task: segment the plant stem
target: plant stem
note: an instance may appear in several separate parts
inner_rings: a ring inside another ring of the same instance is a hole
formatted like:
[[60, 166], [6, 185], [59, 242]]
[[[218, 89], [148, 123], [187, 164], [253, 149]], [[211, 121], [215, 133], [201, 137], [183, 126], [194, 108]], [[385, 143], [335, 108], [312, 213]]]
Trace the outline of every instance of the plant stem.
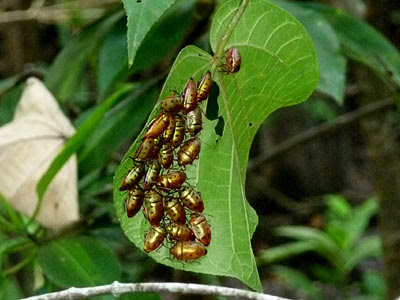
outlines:
[[227, 27], [225, 32], [220, 40], [213, 57], [213, 66], [217, 66], [224, 52], [224, 49], [232, 33], [244, 12], [250, 0], [242, 0], [236, 12], [231, 21]]

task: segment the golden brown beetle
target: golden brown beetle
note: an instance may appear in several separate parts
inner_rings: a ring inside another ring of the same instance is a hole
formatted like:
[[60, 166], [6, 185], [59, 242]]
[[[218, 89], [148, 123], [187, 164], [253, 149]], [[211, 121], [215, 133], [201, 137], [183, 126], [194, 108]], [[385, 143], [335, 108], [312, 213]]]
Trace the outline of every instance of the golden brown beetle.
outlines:
[[237, 48], [230, 48], [226, 57], [226, 66], [227, 75], [229, 75], [231, 73], [235, 73], [239, 71], [241, 66], [241, 57], [240, 53]]
[[202, 123], [202, 112], [198, 105], [195, 109], [187, 113], [186, 124], [187, 129], [190, 134], [192, 137], [197, 135], [202, 129], [203, 128]]
[[204, 208], [203, 200], [202, 199], [198, 192], [193, 188], [189, 186], [183, 186], [179, 192], [179, 196], [184, 206], [195, 212], [199, 212], [199, 213], [203, 212]]
[[163, 168], [167, 169], [170, 168], [171, 165], [173, 161], [173, 157], [174, 153], [173, 151], [172, 144], [170, 143], [164, 143], [161, 148], [159, 152], [159, 160]]
[[155, 139], [150, 137], [143, 140], [140, 146], [136, 152], [134, 156], [134, 159], [142, 161], [146, 161], [146, 160], [150, 159], [153, 154], [153, 150], [155, 143]]
[[186, 213], [184, 208], [177, 198], [167, 198], [164, 203], [164, 207], [165, 211], [172, 221], [177, 223], [180, 224], [185, 224], [186, 222]]
[[162, 138], [163, 143], [167, 143], [171, 142], [174, 135], [175, 129], [175, 119], [173, 114], [169, 114], [169, 124], [167, 128], [164, 132]]
[[171, 240], [180, 240], [185, 241], [192, 240], [196, 239], [193, 233], [187, 226], [178, 224], [176, 223], [172, 223], [166, 227], [166, 230], [168, 234], [168, 238]]
[[190, 79], [185, 89], [184, 96], [184, 105], [183, 110], [184, 114], [186, 114], [191, 111], [197, 107], [197, 88], [193, 78], [190, 78]]
[[198, 214], [195, 213], [191, 215], [191, 218], [189, 222], [189, 225], [193, 232], [195, 236], [203, 245], [208, 246], [211, 240], [211, 230], [209, 225], [205, 217], [205, 216]]
[[172, 141], [172, 147], [175, 148], [179, 146], [182, 142], [185, 136], [185, 122], [184, 120], [181, 116], [177, 115], [176, 115], [174, 116], [175, 120], [175, 129]]
[[145, 211], [144, 212], [147, 219], [152, 226], [159, 226], [164, 214], [163, 200], [161, 195], [155, 191], [151, 190], [145, 193], [144, 202]]
[[162, 100], [161, 102], [161, 106], [163, 110], [163, 111], [168, 112], [175, 113], [180, 111], [183, 107], [183, 98], [182, 96], [175, 93], [171, 96], [169, 96]]
[[121, 185], [120, 190], [121, 191], [123, 191], [135, 186], [140, 180], [143, 177], [145, 169], [144, 164], [140, 162], [136, 161], [135, 160], [133, 168], [128, 172]]
[[170, 117], [170, 115], [165, 113], [160, 113], [156, 118], [151, 124], [148, 129], [144, 135], [144, 139], [149, 137], [154, 138], [156, 138], [160, 136], [166, 130], [169, 125]]
[[144, 179], [144, 189], [147, 190], [151, 189], [153, 185], [155, 185], [157, 182], [160, 174], [161, 168], [161, 166], [158, 160], [152, 160], [147, 171], [146, 175]]
[[177, 155], [178, 159], [178, 164], [181, 166], [192, 164], [194, 160], [198, 158], [199, 156], [200, 151], [201, 147], [201, 143], [199, 138], [195, 137], [188, 140], [181, 146], [179, 151]]
[[212, 83], [212, 76], [210, 72], [208, 71], [201, 79], [198, 83], [197, 88], [198, 88], [197, 93], [197, 101], [200, 102], [207, 99], [209, 95]]
[[176, 259], [179, 260], [185, 261], [193, 259], [197, 259], [207, 254], [207, 250], [204, 245], [191, 241], [178, 241], [170, 250], [171, 255]]
[[163, 190], [168, 191], [179, 188], [185, 181], [187, 177], [185, 172], [181, 171], [174, 171], [163, 175], [159, 177], [159, 180], [157, 184], [158, 187]]
[[150, 232], [146, 234], [146, 235], [144, 243], [144, 251], [148, 253], [149, 252], [153, 251], [159, 248], [162, 244], [166, 235], [166, 234], [165, 230], [161, 227], [157, 226], [152, 226]]
[[129, 192], [128, 197], [125, 201], [125, 206], [128, 218], [135, 216], [140, 209], [143, 203], [144, 193], [142, 189], [138, 186], [134, 186], [136, 187], [130, 189]]

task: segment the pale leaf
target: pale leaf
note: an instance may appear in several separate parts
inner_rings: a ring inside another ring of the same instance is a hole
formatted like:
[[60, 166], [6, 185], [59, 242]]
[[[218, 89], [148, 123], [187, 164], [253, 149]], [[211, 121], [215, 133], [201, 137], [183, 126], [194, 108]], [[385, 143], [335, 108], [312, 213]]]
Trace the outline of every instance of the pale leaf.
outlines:
[[[15, 112], [13, 121], [0, 128], [0, 191], [13, 206], [16, 210], [31, 217], [39, 199], [36, 192], [36, 185], [52, 161], [62, 148], [67, 138], [74, 134], [75, 130], [69, 120], [65, 117], [53, 95], [47, 89], [42, 82], [34, 78], [29, 78]], [[46, 193], [36, 220], [45, 227], [57, 232], [77, 221], [79, 217], [79, 210], [77, 198], [77, 165], [76, 156], [73, 156], [64, 166], [51, 183]]]

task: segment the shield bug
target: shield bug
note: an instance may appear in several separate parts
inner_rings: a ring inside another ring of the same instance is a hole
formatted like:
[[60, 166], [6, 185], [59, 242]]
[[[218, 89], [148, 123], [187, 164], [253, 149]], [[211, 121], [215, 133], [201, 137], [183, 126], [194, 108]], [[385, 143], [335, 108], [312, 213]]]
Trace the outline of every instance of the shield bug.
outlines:
[[142, 177], [144, 175], [145, 167], [143, 163], [136, 161], [133, 167], [128, 173], [121, 184], [120, 191], [123, 191], [128, 189], [136, 185], [136, 184]]
[[146, 175], [144, 179], [144, 189], [147, 190], [151, 189], [151, 187], [157, 183], [160, 174], [161, 168], [161, 166], [158, 160], [152, 160], [152, 161], [149, 165]]
[[197, 104], [197, 87], [192, 77], [190, 79], [185, 89], [184, 96], [184, 103], [183, 112], [186, 114], [196, 108]]
[[173, 221], [179, 224], [185, 224], [186, 222], [186, 213], [184, 208], [177, 198], [168, 198], [164, 203], [164, 207], [165, 211], [172, 221]]
[[167, 128], [164, 132], [162, 138], [163, 143], [166, 143], [171, 142], [172, 139], [174, 135], [175, 129], [175, 119], [173, 114], [169, 114], [169, 124]]
[[148, 253], [157, 249], [161, 246], [163, 242], [166, 235], [166, 234], [165, 230], [161, 227], [157, 226], [152, 226], [150, 232], [147, 233], [145, 237], [144, 246], [144, 251]]
[[212, 83], [212, 77], [211, 72], [207, 71], [207, 72], [201, 79], [198, 83], [197, 88], [197, 101], [200, 102], [207, 99], [209, 95]]
[[170, 168], [171, 165], [173, 161], [173, 154], [174, 156], [172, 145], [171, 143], [164, 143], [161, 148], [159, 152], [159, 160], [163, 168], [167, 169]]
[[202, 113], [199, 107], [197, 106], [196, 108], [188, 113], [187, 112], [186, 125], [188, 131], [192, 137], [198, 134], [202, 129]]
[[152, 156], [155, 143], [155, 139], [150, 137], [143, 140], [142, 143], [136, 152], [134, 156], [135, 159], [139, 160], [144, 161], [148, 160]]
[[138, 186], [134, 186], [136, 187], [130, 189], [129, 192], [128, 197], [125, 201], [125, 206], [128, 218], [135, 216], [140, 209], [143, 203], [144, 194], [142, 189]]
[[172, 95], [167, 97], [161, 101], [161, 106], [164, 112], [168, 112], [175, 113], [180, 111], [183, 107], [183, 98], [182, 96], [175, 93]]
[[192, 164], [194, 160], [198, 158], [200, 151], [201, 147], [201, 143], [199, 139], [200, 138], [195, 137], [188, 140], [181, 146], [179, 151], [177, 155], [178, 159], [178, 164], [181, 166]]
[[176, 259], [185, 261], [193, 259], [197, 259], [207, 254], [207, 250], [204, 245], [191, 241], [178, 241], [170, 250], [171, 255]]
[[185, 123], [184, 119], [180, 116], [179, 115], [176, 115], [174, 116], [175, 120], [175, 129], [172, 141], [172, 147], [175, 148], [181, 144], [185, 136]]
[[189, 186], [184, 186], [179, 192], [179, 196], [184, 206], [195, 212], [203, 212], [204, 208], [204, 204], [202, 199], [198, 192], [193, 188]]
[[146, 191], [144, 199], [145, 215], [147, 219], [152, 226], [159, 226], [162, 218], [164, 214], [163, 200], [161, 195], [155, 191], [151, 190], [147, 192]]
[[166, 230], [168, 234], [168, 238], [171, 240], [179, 240], [183, 241], [194, 240], [195, 238], [194, 234], [193, 233], [187, 226], [178, 224], [176, 223], [172, 223], [166, 227]]
[[162, 138], [161, 136], [154, 139], [154, 145], [149, 155], [149, 158], [153, 158], [154, 159], [158, 158], [159, 152], [161, 148], [162, 144]]
[[156, 118], [151, 124], [148, 129], [144, 135], [144, 139], [151, 137], [152, 138], [156, 138], [160, 136], [167, 128], [169, 126], [169, 122], [170, 118], [169, 114], [161, 113]]
[[185, 172], [181, 171], [175, 171], [163, 175], [159, 177], [159, 181], [158, 181], [157, 185], [160, 189], [168, 191], [171, 190], [179, 188], [185, 181], [187, 177]]
[[225, 67], [227, 72], [227, 74], [239, 72], [241, 65], [241, 57], [240, 53], [237, 48], [230, 48], [226, 57], [226, 63]]
[[189, 223], [189, 225], [193, 232], [195, 236], [203, 245], [208, 246], [211, 240], [211, 230], [209, 225], [205, 217], [205, 216], [195, 213], [193, 215], [192, 213]]

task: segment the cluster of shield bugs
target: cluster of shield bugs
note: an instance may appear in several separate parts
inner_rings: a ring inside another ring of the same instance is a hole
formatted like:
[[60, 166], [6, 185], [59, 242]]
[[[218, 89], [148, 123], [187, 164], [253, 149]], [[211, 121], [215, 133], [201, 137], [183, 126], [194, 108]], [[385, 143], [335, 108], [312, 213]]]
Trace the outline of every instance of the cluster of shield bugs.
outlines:
[[203, 113], [197, 103], [208, 99], [212, 83], [212, 74], [208, 71], [196, 84], [194, 80], [190, 78], [182, 94], [175, 93], [161, 100], [161, 112], [148, 127], [143, 137], [142, 142], [132, 158], [134, 163], [132, 168], [125, 177], [120, 188], [121, 191], [128, 191], [128, 196], [125, 201], [125, 207], [128, 218], [134, 217], [142, 207], [144, 215], [151, 227], [144, 240], [144, 252], [150, 252], [156, 250], [166, 244], [171, 244], [170, 253], [177, 260], [186, 261], [200, 258], [208, 253], [206, 247], [211, 243], [211, 230], [206, 218], [202, 213], [204, 209], [204, 204], [200, 193], [193, 187], [186, 182], [187, 176], [185, 172], [185, 167], [192, 164], [199, 157], [201, 146], [199, 135], [203, 126], [202, 117]]

